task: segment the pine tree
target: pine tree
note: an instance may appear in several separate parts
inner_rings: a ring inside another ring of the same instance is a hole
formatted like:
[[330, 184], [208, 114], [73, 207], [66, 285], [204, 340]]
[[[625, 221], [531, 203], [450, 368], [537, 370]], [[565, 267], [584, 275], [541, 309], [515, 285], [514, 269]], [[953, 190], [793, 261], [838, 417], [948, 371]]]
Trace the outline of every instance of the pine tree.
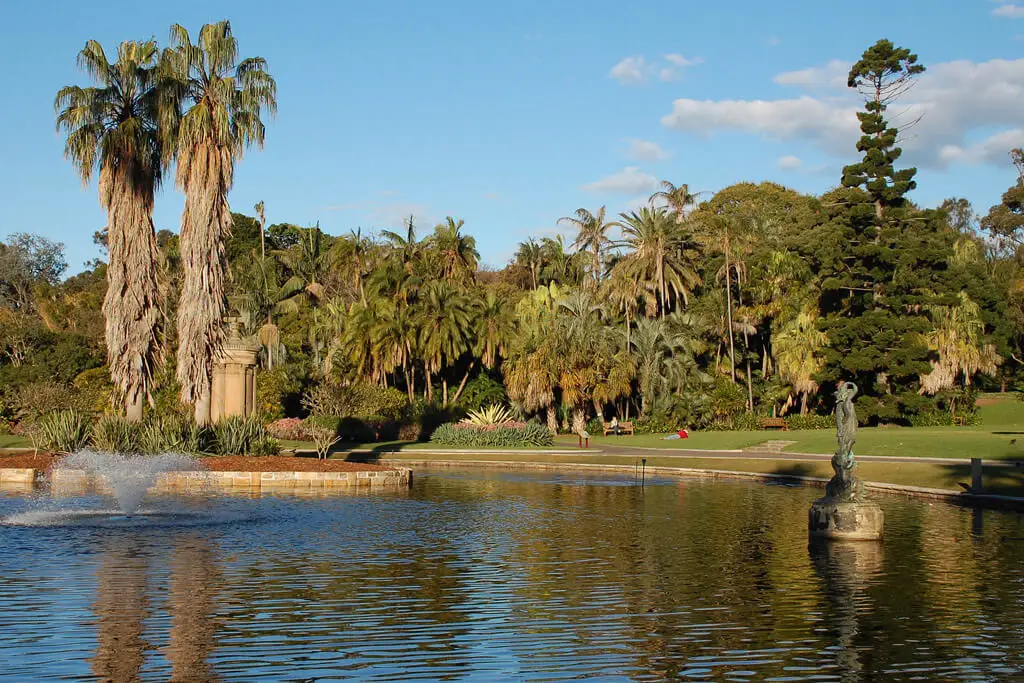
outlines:
[[895, 421], [921, 409], [924, 399], [917, 394], [919, 376], [929, 371], [929, 351], [922, 337], [931, 329], [924, 305], [933, 298], [946, 266], [946, 241], [934, 230], [934, 223], [920, 215], [904, 196], [915, 187], [916, 168], [898, 170], [894, 167], [902, 152], [897, 145], [898, 130], [885, 119], [886, 108], [912, 85], [912, 78], [924, 71], [914, 54], [883, 39], [867, 50], [850, 71], [848, 85], [866, 95], [865, 111], [858, 113], [863, 135], [856, 145], [863, 159], [843, 169], [843, 188], [822, 199], [831, 209], [821, 244], [834, 247], [826, 263], [821, 297], [822, 327], [830, 342], [823, 353], [825, 366], [818, 378], [825, 382], [853, 381], [859, 386], [858, 413], [867, 421]]

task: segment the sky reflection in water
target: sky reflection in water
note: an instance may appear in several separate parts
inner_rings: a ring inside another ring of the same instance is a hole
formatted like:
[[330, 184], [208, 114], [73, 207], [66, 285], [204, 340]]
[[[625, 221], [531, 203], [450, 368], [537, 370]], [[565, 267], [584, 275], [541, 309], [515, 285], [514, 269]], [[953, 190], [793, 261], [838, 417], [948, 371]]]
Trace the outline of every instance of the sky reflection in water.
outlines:
[[[806, 547], [806, 508], [819, 491], [753, 484], [649, 479], [642, 492], [629, 477], [473, 472], [419, 475], [412, 491], [361, 496], [277, 496], [148, 501], [144, 507], [163, 511], [183, 506], [190, 514], [180, 523], [113, 525], [0, 526], [0, 679], [25, 680], [48, 676], [99, 677], [117, 680], [291, 680], [339, 678], [560, 680], [569, 678], [763, 680], [851, 680], [910, 677], [999, 680], [1024, 670], [1024, 596], [1024, 525], [1020, 516], [877, 496], [887, 515], [885, 543]], [[20, 494], [0, 495], [0, 518], [39, 510], [40, 503]], [[78, 499], [75, 507], [104, 507], [103, 499]]]

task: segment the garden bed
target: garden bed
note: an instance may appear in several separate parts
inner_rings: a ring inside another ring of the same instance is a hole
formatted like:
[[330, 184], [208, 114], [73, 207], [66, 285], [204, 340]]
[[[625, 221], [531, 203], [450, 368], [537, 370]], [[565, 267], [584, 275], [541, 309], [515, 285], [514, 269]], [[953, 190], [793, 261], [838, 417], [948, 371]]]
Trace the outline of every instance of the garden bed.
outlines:
[[[294, 471], [307, 472], [355, 472], [392, 471], [396, 468], [365, 463], [359, 463], [335, 460], [320, 461], [314, 458], [285, 456], [252, 457], [244, 456], [217, 456], [197, 459], [203, 469], [211, 471], [262, 472]], [[0, 457], [0, 468], [48, 470], [54, 463], [60, 460], [62, 456], [41, 453], [37, 456], [26, 454]]]

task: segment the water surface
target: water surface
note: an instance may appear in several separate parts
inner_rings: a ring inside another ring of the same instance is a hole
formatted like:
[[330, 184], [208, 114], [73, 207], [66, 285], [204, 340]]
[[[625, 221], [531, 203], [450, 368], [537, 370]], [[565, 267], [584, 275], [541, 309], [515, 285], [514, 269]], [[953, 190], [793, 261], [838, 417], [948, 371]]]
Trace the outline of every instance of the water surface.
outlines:
[[[631, 477], [469, 472], [419, 473], [412, 491], [369, 495], [162, 498], [143, 503], [144, 517], [107, 524], [77, 512], [66, 523], [48, 516], [51, 507], [23, 494], [0, 493], [0, 518], [34, 516], [36, 526], [0, 526], [0, 679], [22, 681], [50, 677], [95, 680], [331, 680], [336, 679], [429, 680], [1019, 680], [1024, 669], [1024, 527], [1021, 516], [877, 495], [887, 515], [885, 543], [807, 548], [806, 513], [816, 490], [757, 484], [654, 479], [641, 491]], [[82, 497], [61, 505], [84, 510], [111, 507], [107, 500]]]

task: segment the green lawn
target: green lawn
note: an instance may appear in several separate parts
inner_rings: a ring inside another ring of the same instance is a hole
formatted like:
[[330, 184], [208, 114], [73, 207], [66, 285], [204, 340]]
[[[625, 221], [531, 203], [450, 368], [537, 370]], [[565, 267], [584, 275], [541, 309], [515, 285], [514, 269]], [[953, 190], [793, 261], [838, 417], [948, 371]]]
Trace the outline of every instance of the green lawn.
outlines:
[[[1024, 459], [1024, 402], [1008, 398], [980, 408], [983, 424], [971, 427], [944, 427], [924, 428], [884, 427], [859, 429], [855, 453], [860, 455], [922, 456], [956, 458], [980, 457], [984, 459]], [[695, 432], [688, 439], [665, 441], [663, 435], [593, 436], [591, 446], [611, 445], [628, 447], [713, 450], [735, 450], [772, 440], [794, 441], [783, 450], [793, 453], [833, 453], [836, 442], [834, 429], [781, 432], [777, 431]], [[559, 437], [558, 443], [567, 446], [575, 443], [575, 437]]]
[[31, 441], [27, 437], [8, 434], [0, 434], [0, 449], [5, 448], [31, 448]]

